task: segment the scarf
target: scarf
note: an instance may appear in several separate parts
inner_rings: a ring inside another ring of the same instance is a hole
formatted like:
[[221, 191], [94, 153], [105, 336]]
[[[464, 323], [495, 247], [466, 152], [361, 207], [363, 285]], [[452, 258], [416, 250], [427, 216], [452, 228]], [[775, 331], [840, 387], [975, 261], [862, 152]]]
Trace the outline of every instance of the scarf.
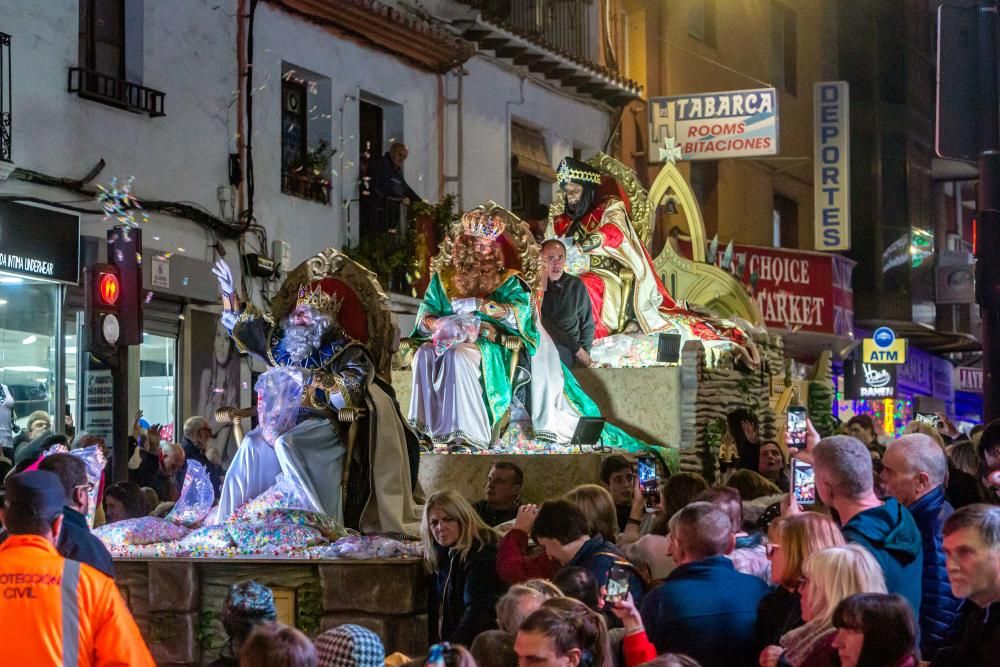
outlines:
[[793, 667], [799, 667], [822, 640], [828, 638], [837, 631], [830, 622], [809, 622], [802, 626], [788, 632], [781, 637], [780, 643], [785, 650], [784, 657]]

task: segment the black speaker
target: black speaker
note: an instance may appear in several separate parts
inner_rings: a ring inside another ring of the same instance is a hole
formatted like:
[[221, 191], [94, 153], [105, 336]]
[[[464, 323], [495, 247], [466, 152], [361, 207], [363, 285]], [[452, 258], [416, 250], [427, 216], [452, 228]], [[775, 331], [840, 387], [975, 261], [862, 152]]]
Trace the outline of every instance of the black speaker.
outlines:
[[658, 339], [657, 361], [663, 363], [678, 363], [680, 359], [681, 336], [677, 334], [659, 334]]
[[594, 445], [598, 443], [604, 428], [605, 420], [600, 417], [580, 417], [577, 425], [571, 440], [571, 444], [580, 446], [589, 445]]

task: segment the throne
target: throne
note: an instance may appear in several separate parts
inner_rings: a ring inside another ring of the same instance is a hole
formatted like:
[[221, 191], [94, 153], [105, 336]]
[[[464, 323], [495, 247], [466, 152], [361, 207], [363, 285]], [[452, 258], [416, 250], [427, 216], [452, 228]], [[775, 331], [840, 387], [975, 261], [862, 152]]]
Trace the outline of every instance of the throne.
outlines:
[[[503, 252], [505, 268], [518, 270], [531, 289], [533, 302], [536, 300], [541, 276], [539, 262], [540, 245], [535, 241], [529, 225], [491, 200], [482, 205], [488, 210], [501, 216], [505, 223], [505, 231], [498, 239]], [[448, 229], [436, 255], [430, 260], [430, 273], [438, 273], [451, 265], [455, 242], [464, 231], [461, 221], [455, 221]], [[515, 335], [501, 334], [499, 343], [512, 352], [508, 369], [508, 378], [513, 382], [523, 345], [521, 338]], [[406, 357], [411, 358], [412, 354], [424, 341], [408, 337], [401, 339], [401, 348], [407, 351]], [[509, 417], [509, 413], [498, 421], [492, 435], [494, 444], [503, 432]]]
[[[388, 306], [389, 300], [379, 284], [376, 275], [334, 248], [326, 248], [288, 273], [276, 295], [272, 298], [270, 314], [272, 321], [278, 321], [290, 312], [295, 305], [300, 286], [306, 285], [311, 289], [318, 287], [328, 294], [335, 295], [342, 303], [337, 318], [339, 324], [351, 338], [365, 345], [371, 353], [377, 377], [391, 385], [391, 363], [395, 338], [398, 326]], [[345, 439], [347, 461], [353, 461], [354, 447], [357, 439], [358, 421], [366, 416], [362, 407], [345, 407], [335, 413], [335, 418], [347, 431]], [[253, 408], [238, 409], [223, 408], [216, 412], [216, 421], [220, 423], [233, 423], [238, 442], [242, 441], [242, 419], [257, 414]], [[342, 489], [347, 490], [351, 465], [344, 465]]]

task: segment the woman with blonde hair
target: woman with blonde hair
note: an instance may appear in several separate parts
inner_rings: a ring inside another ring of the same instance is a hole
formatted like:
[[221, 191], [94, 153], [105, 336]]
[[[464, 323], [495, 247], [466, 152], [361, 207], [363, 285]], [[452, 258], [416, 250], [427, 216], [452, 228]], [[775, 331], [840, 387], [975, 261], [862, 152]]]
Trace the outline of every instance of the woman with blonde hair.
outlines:
[[610, 492], [602, 486], [594, 484], [584, 484], [576, 487], [565, 495], [565, 499], [577, 506], [583, 513], [587, 521], [588, 535], [593, 536], [599, 534], [608, 542], [614, 543], [618, 535], [619, 529], [615, 504]]
[[794, 667], [836, 667], [839, 663], [837, 650], [833, 645], [837, 630], [833, 624], [834, 612], [842, 600], [859, 593], [886, 593], [885, 579], [881, 567], [872, 555], [860, 545], [849, 544], [822, 549], [812, 554], [805, 562], [798, 588], [801, 598], [801, 609], [804, 625], [788, 632], [780, 639], [780, 646], [770, 645], [762, 651], [759, 662], [762, 667], [775, 667], [780, 659]]
[[814, 553], [824, 548], [843, 545], [845, 541], [839, 528], [829, 516], [815, 512], [806, 512], [773, 521], [769, 530], [769, 542], [766, 546], [767, 555], [771, 563], [771, 581], [777, 587], [762, 600], [758, 608], [756, 634], [760, 647], [776, 644], [785, 633], [803, 624], [800, 605], [800, 596], [797, 590], [805, 561]]
[[498, 630], [490, 630], [479, 634], [469, 648], [479, 667], [505, 666], [517, 663], [517, 657], [514, 651], [514, 641], [521, 623], [545, 602], [550, 599], [563, 596], [562, 592], [552, 583], [543, 579], [531, 579], [523, 583], [512, 585], [496, 603]]
[[607, 625], [604, 617], [577, 600], [569, 598], [555, 598], [547, 601], [521, 624], [515, 643], [515, 651], [522, 661], [541, 655], [550, 655], [569, 667], [603, 667], [614, 664], [609, 645]]
[[496, 575], [497, 532], [485, 524], [466, 499], [451, 489], [430, 495], [425, 505], [421, 525], [421, 534], [426, 568], [435, 576], [435, 584], [430, 591], [432, 602], [428, 619], [432, 642], [445, 641], [469, 645], [480, 632], [496, 627], [495, 605], [503, 587]]

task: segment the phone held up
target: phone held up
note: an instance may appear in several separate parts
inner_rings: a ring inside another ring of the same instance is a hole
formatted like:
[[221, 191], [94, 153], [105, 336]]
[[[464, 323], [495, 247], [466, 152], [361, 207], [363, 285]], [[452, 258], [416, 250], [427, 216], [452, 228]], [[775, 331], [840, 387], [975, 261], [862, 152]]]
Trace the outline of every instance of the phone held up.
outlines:
[[786, 430], [786, 445], [789, 447], [804, 448], [806, 444], [807, 424], [807, 411], [805, 407], [789, 407], [787, 411]]
[[617, 602], [625, 599], [629, 592], [630, 578], [630, 573], [627, 567], [615, 563], [609, 568], [604, 599], [606, 605], [612, 606]]
[[655, 458], [647, 456], [638, 457], [637, 465], [640, 488], [644, 499], [647, 512], [654, 511], [658, 505], [660, 500], [659, 495], [659, 481], [657, 475]]
[[796, 458], [792, 458], [791, 463], [791, 471], [792, 489], [796, 502], [802, 507], [814, 505], [817, 499], [815, 477], [813, 466]]

